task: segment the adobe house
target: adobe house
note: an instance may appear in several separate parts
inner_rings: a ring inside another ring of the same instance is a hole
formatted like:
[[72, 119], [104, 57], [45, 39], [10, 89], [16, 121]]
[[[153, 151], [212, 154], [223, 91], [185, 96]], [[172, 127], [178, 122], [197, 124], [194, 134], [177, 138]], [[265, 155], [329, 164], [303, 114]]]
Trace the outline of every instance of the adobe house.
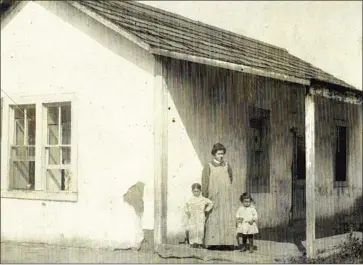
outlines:
[[154, 230], [154, 244], [172, 243], [183, 234], [181, 210], [189, 196], [191, 183], [200, 182], [202, 166], [210, 160], [210, 150], [214, 142], [222, 142], [227, 148], [227, 158], [234, 172], [235, 208], [239, 205], [238, 196], [246, 190], [251, 192], [258, 206], [260, 228], [282, 225], [307, 217], [307, 238], [309, 255], [314, 252], [315, 219], [328, 217], [351, 207], [362, 194], [362, 91], [294, 56], [284, 49], [239, 35], [135, 2], [77, 1], [24, 1], [13, 4], [1, 17], [1, 82], [2, 114], [1, 157], [1, 239], [6, 240], [69, 244], [83, 246], [120, 248], [139, 247], [144, 237], [143, 229]]

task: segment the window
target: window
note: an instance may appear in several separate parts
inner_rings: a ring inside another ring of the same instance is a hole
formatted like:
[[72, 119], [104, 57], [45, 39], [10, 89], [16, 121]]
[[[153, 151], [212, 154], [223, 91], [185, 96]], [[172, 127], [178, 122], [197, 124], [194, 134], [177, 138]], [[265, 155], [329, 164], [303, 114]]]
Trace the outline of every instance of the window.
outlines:
[[299, 180], [305, 180], [306, 178], [306, 163], [305, 144], [305, 137], [300, 137], [297, 137], [296, 142], [296, 166], [296, 178]]
[[35, 138], [36, 110], [35, 105], [26, 105], [24, 106], [12, 106], [13, 116], [14, 117], [12, 130], [13, 134], [10, 149], [10, 166], [9, 170], [10, 174], [10, 182], [9, 189], [31, 190], [35, 189]]
[[336, 126], [336, 136], [335, 157], [335, 180], [336, 184], [343, 184], [343, 185], [347, 183], [347, 127], [345, 126]]
[[251, 193], [268, 193], [270, 189], [270, 178], [269, 145], [270, 111], [262, 109], [256, 108], [250, 108], [249, 111], [249, 124], [248, 151], [248, 187]]
[[[2, 192], [2, 197], [9, 197], [35, 199], [66, 200], [76, 201], [77, 186], [75, 161], [76, 153], [74, 142], [74, 114], [72, 102], [73, 96], [69, 95], [63, 95], [52, 100], [48, 98], [42, 99], [36, 98], [27, 100], [20, 98], [15, 100], [13, 99], [4, 104], [4, 112], [8, 113], [9, 121], [2, 124], [8, 127], [7, 133], [3, 133], [3, 140], [7, 138], [9, 146], [2, 146], [2, 152], [1, 163], [8, 165], [2, 168], [2, 187], [6, 187], [6, 193]], [[14, 102], [18, 103], [16, 106]]]
[[46, 156], [46, 183], [47, 190], [54, 191], [65, 190], [69, 190], [71, 182], [71, 176], [72, 174], [70, 164], [71, 166], [71, 104], [65, 104], [61, 105], [58, 104], [54, 105], [49, 105], [46, 107], [47, 113], [47, 141], [45, 150]]

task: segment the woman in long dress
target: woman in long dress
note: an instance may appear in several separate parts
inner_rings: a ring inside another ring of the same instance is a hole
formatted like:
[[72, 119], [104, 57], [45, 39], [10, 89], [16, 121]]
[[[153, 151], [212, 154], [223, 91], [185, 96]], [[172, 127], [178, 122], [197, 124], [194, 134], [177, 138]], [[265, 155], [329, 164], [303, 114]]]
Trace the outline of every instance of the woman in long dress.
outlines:
[[218, 143], [213, 146], [212, 153], [214, 159], [204, 167], [202, 175], [202, 195], [212, 201], [214, 205], [212, 210], [208, 216], [206, 222], [205, 240], [204, 243], [207, 248], [226, 247], [233, 248], [235, 244], [235, 214], [233, 210], [233, 200], [232, 189], [233, 177], [230, 165], [223, 159], [226, 152], [226, 148], [222, 144]]

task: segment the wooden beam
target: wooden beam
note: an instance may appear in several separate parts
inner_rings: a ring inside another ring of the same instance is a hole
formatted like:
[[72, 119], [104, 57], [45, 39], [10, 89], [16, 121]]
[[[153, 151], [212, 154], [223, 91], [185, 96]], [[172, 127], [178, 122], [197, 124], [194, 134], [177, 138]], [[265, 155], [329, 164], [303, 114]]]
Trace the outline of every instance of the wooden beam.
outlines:
[[357, 91], [357, 93], [352, 92], [351, 90], [346, 92], [333, 90], [319, 86], [309, 87], [309, 93], [312, 95], [317, 95], [325, 98], [342, 102], [346, 103], [359, 105], [362, 104], [362, 98], [359, 94], [360, 91]]
[[211, 66], [237, 71], [260, 76], [267, 77], [280, 80], [287, 82], [296, 83], [304, 85], [310, 85], [310, 80], [295, 77], [281, 74], [263, 70], [251, 67], [238, 64], [230, 63], [218, 60], [200, 57], [198, 56], [188, 55], [181, 53], [164, 50], [162, 49], [150, 48], [150, 52], [154, 54], [172, 58], [182, 60], [188, 61]]
[[[42, 159], [46, 157], [43, 155], [44, 151], [42, 146], [40, 149], [38, 144], [35, 149], [35, 158], [37, 162], [35, 164], [35, 170], [36, 174], [35, 181], [35, 190], [40, 191], [44, 190], [45, 186], [45, 177], [43, 172], [44, 166], [45, 161]], [[42, 142], [42, 139], [46, 139], [47, 133], [46, 135], [47, 130], [46, 127], [47, 119], [44, 114], [43, 110], [44, 108], [42, 103], [38, 103], [35, 107], [36, 107], [36, 129], [35, 133], [36, 133], [35, 137], [36, 137], [35, 143], [37, 144]], [[39, 121], [44, 121], [43, 123]]]
[[315, 173], [316, 175], [315, 166], [316, 166], [315, 155], [315, 95], [307, 94], [305, 98], [305, 124], [306, 158], [306, 245], [307, 255], [310, 259], [315, 256], [315, 250], [314, 246], [315, 236]]
[[[362, 135], [363, 129], [363, 104], [361, 104], [358, 117], [359, 131], [358, 136], [359, 134], [361, 145], [361, 150], [360, 154], [361, 154], [360, 160], [357, 161], [363, 161], [363, 133]], [[361, 180], [362, 186], [360, 187], [363, 187], [363, 163], [361, 162], [360, 162], [361, 166]], [[361, 195], [363, 195], [362, 192]], [[358, 158], [359, 160], [359, 157]]]
[[154, 197], [154, 244], [155, 246], [166, 243], [167, 231], [167, 192], [168, 160], [168, 92], [166, 82], [166, 61], [159, 56], [155, 56], [154, 75]]

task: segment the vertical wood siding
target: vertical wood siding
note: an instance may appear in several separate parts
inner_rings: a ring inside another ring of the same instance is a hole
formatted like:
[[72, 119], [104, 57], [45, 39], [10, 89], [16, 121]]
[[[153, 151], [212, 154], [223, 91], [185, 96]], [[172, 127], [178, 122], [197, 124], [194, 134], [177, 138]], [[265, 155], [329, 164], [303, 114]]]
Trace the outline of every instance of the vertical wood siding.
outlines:
[[[227, 160], [234, 170], [234, 205], [236, 209], [239, 205], [238, 196], [246, 190], [248, 155], [246, 129], [248, 125], [247, 110], [248, 106], [270, 110], [270, 143], [269, 158], [270, 188], [268, 193], [253, 193], [260, 214], [259, 227], [270, 227], [288, 223], [291, 206], [292, 186], [293, 133], [289, 129], [296, 127], [299, 135], [304, 135], [305, 126], [304, 105], [305, 89], [298, 85], [260, 77], [179, 61], [173, 59], [167, 79], [171, 105], [169, 113], [169, 187], [168, 223], [170, 236], [182, 232], [181, 212], [185, 202], [191, 195], [191, 183], [200, 182], [202, 166], [211, 160], [210, 149], [215, 142], [222, 142], [227, 148]], [[320, 190], [317, 194], [319, 201], [317, 217], [327, 216], [350, 206], [362, 190], [358, 180], [361, 173], [357, 159], [361, 157], [359, 148], [355, 147], [359, 134], [354, 124], [358, 116], [358, 106], [342, 105], [336, 102], [318, 98], [317, 105], [316, 160], [318, 167], [317, 184]], [[350, 151], [348, 169], [351, 186], [339, 189], [333, 188], [334, 136], [334, 118], [341, 117], [348, 121], [352, 127], [349, 131], [349, 141]], [[326, 207], [327, 203], [332, 207]]]

